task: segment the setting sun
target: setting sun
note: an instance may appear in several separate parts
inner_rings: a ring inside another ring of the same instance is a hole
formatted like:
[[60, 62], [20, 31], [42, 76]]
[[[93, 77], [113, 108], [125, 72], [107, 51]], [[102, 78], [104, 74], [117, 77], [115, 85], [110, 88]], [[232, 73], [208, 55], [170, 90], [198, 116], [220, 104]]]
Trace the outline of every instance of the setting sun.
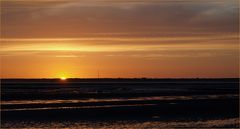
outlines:
[[64, 77], [59, 78], [62, 80], [66, 80], [68, 78]]

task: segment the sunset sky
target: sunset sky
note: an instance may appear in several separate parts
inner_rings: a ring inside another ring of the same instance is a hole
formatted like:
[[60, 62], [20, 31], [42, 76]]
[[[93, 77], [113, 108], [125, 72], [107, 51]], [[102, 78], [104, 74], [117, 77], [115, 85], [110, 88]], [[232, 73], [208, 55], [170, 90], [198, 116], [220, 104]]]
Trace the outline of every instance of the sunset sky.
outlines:
[[98, 70], [101, 78], [131, 78], [135, 77], [164, 78], [220, 78], [239, 77], [239, 12], [238, 0], [1, 0], [1, 45], [0, 49], [1, 59], [1, 78], [56, 78], [54, 77], [93, 78], [98, 77]]

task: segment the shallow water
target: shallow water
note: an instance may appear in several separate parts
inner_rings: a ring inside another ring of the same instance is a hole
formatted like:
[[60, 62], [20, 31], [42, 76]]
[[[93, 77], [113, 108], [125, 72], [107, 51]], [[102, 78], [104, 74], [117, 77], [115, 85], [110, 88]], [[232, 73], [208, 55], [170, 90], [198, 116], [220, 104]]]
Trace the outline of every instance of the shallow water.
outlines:
[[1, 98], [1, 115], [2, 119], [1, 124], [1, 128], [105, 128], [132, 128], [136, 129], [151, 128], [205, 128], [228, 127], [236, 128], [239, 127], [239, 120], [238, 116], [239, 112], [239, 83], [237, 79], [229, 80], [214, 79], [206, 80], [197, 79], [195, 80], [162, 80], [158, 79], [148, 80], [103, 80], [83, 80], [75, 79], [62, 83], [57, 80], [41, 79], [34, 80], [3, 80], [1, 87]]
[[[228, 94], [224, 95], [203, 95], [183, 96], [163, 96], [145, 97], [125, 98], [116, 98], [100, 99], [94, 98], [84, 99], [80, 99], [60, 100], [15, 100], [5, 101], [1, 101], [2, 108], [1, 111], [12, 111], [31, 110], [40, 110], [53, 109], [57, 109], [86, 108], [93, 108], [112, 107], [131, 106], [142, 106], [155, 105], [153, 104], [128, 104], [120, 105], [122, 104], [114, 105], [108, 104], [100, 106], [95, 105], [91, 106], [67, 106], [65, 105], [74, 104], [94, 103], [104, 103], [109, 102], [113, 103], [126, 102], [135, 102], [152, 101], [171, 100], [203, 100], [208, 99], [206, 100], [217, 99], [225, 99], [238, 98], [238, 95], [231, 94]], [[33, 107], [23, 108], [19, 108], [18, 106], [20, 105], [30, 105]], [[54, 107], [49, 106], [45, 107], [45, 105], [48, 105], [51, 104], [53, 105], [56, 104], [60, 105], [58, 107], [54, 106]], [[16, 108], [5, 109], [4, 107], [5, 107], [9, 106], [15, 106]], [[34, 105], [38, 105], [38, 106], [39, 107], [34, 107]], [[177, 104], [175, 103], [168, 103], [171, 104]], [[40, 109], [39, 105], [41, 105]]]

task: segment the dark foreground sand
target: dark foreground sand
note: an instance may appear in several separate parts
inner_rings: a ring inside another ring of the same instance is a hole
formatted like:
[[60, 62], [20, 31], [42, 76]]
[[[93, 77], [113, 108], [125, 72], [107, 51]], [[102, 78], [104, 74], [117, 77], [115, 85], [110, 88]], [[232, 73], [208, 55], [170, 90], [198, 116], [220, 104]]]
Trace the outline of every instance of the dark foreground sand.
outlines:
[[16, 127], [14, 128], [64, 128], [68, 127], [73, 128], [145, 128], [171, 128], [184, 127], [197, 128], [222, 127], [239, 128], [239, 93], [238, 80], [234, 79], [226, 80], [197, 80], [180, 81], [172, 80], [169, 82], [159, 80], [143, 81], [142, 80], [128, 81], [124, 83], [110, 81], [106, 82], [100, 82], [96, 81], [90, 82], [75, 81], [62, 83], [54, 81], [44, 80], [31, 81], [27, 80], [14, 81], [8, 80], [2, 85], [1, 121], [2, 128]]

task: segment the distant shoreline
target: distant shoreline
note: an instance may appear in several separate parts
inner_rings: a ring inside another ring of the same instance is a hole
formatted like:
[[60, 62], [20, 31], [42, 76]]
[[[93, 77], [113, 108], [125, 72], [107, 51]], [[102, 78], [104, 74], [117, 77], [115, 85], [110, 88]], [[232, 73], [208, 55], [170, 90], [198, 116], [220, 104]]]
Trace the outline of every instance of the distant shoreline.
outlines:
[[[240, 79], [240, 78], [66, 78], [69, 80], [227, 80], [236, 79]], [[58, 80], [61, 78], [0, 78], [0, 80], [40, 80], [38, 79], [47, 80]]]

